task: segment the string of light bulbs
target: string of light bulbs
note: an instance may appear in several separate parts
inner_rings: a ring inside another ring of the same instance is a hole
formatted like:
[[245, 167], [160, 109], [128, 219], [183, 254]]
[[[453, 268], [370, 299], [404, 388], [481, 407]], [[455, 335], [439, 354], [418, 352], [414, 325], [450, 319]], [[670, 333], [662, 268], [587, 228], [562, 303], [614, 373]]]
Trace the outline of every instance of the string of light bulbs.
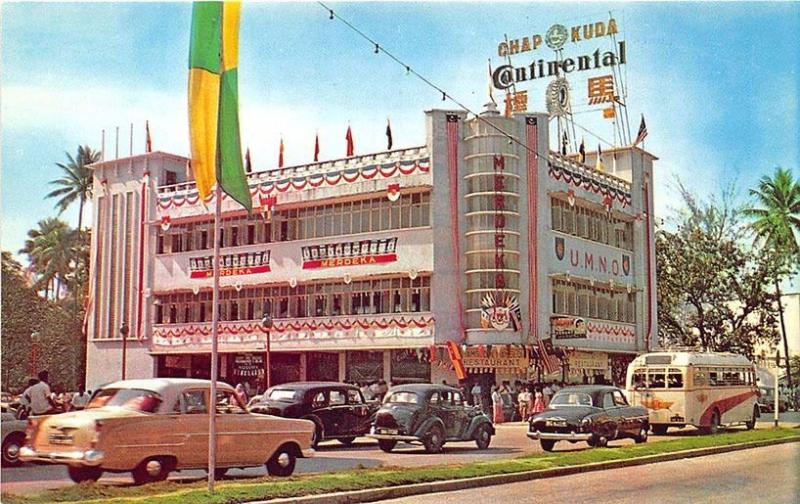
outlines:
[[[322, 1], [316, 2], [329, 13], [329, 20], [339, 20], [352, 31], [371, 44], [374, 48], [374, 53], [377, 54], [383, 53], [398, 64], [404, 68], [407, 75], [412, 75], [420, 80], [428, 86], [441, 93], [442, 101], [450, 100], [468, 114], [472, 115], [478, 120], [508, 139], [509, 143], [515, 143], [530, 153], [534, 155], [537, 159], [542, 157], [537, 150], [521, 142], [498, 126], [487, 120], [469, 108], [459, 100], [415, 70], [407, 63], [395, 55], [384, 46], [365, 33], [346, 19], [341, 16]], [[607, 140], [574, 121], [572, 122], [585, 132], [593, 136], [602, 142], [614, 148], [614, 143], [607, 141]]]

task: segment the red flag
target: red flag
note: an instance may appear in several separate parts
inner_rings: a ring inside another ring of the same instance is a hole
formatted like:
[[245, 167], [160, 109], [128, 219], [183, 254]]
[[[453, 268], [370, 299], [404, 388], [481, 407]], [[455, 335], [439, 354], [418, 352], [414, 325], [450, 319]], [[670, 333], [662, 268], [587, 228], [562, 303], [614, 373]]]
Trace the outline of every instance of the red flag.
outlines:
[[278, 166], [279, 168], [283, 167], [284, 163], [284, 145], [282, 137], [280, 141], [279, 154]]
[[314, 162], [318, 162], [319, 158], [318, 160], [320, 150], [319, 139], [318, 133], [317, 133], [315, 141], [314, 158]]
[[249, 146], [246, 151], [245, 160], [245, 167], [246, 173], [252, 173], [252, 167], [250, 151]]
[[352, 133], [350, 126], [348, 125], [346, 136], [346, 142], [347, 140], [346, 149], [346, 157], [350, 157], [354, 155], [354, 145]]
[[148, 153], [152, 152], [152, 144], [150, 131], [149, 126], [149, 121], [146, 121], [146, 153]]

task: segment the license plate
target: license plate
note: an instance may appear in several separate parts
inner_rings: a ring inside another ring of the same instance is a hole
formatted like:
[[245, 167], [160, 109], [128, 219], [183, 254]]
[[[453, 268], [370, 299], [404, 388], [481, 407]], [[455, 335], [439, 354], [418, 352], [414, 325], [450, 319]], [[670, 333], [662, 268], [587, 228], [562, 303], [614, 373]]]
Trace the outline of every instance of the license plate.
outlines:
[[71, 435], [59, 434], [53, 434], [49, 436], [49, 441], [51, 444], [70, 445], [74, 443], [74, 439]]
[[564, 420], [546, 420], [545, 425], [548, 426], [561, 427], [566, 426], [566, 421]]
[[399, 431], [396, 429], [383, 429], [382, 432], [384, 434], [393, 435], [397, 435]]

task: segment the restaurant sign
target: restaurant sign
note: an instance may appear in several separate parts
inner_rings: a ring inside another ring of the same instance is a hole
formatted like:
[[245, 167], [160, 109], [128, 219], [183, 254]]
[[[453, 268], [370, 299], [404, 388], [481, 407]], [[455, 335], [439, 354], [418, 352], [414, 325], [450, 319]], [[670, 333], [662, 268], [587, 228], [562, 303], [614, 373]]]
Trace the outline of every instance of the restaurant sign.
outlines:
[[588, 370], [601, 370], [605, 371], [608, 367], [608, 357], [607, 353], [601, 352], [593, 352], [575, 351], [570, 353], [568, 363], [571, 370], [583, 369]]
[[524, 348], [520, 346], [510, 345], [501, 345], [485, 346], [468, 346], [463, 356], [463, 364], [468, 370], [479, 371], [504, 370], [511, 372], [518, 372], [527, 370], [530, 360]]
[[378, 239], [308, 246], [302, 248], [303, 269], [311, 269], [369, 265], [393, 262], [397, 260], [396, 250], [397, 238]]

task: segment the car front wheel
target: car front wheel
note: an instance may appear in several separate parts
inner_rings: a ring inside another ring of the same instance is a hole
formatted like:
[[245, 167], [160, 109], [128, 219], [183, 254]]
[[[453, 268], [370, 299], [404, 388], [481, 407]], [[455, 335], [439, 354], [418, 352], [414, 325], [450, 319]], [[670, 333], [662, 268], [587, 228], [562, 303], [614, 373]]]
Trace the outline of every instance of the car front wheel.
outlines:
[[478, 427], [475, 438], [477, 447], [482, 450], [488, 449], [491, 441], [491, 431], [487, 424], [484, 424]]
[[543, 450], [549, 452], [553, 451], [556, 441], [552, 440], [541, 439], [540, 442], [541, 446]]
[[25, 440], [25, 435], [21, 433], [16, 433], [8, 436], [4, 441], [2, 445], [2, 467], [11, 466], [15, 466], [20, 464], [19, 457], [19, 451]]
[[425, 434], [424, 444], [426, 452], [431, 453], [438, 453], [441, 451], [444, 444], [444, 433], [442, 429], [439, 425], [433, 425], [428, 431], [426, 435]]
[[82, 483], [88, 481], [95, 482], [102, 476], [102, 470], [97, 467], [68, 466], [68, 474], [71, 480], [76, 483]]
[[281, 446], [266, 463], [267, 470], [270, 476], [286, 477], [290, 476], [294, 471], [296, 463], [296, 455], [294, 450], [285, 446]]
[[391, 452], [396, 445], [397, 441], [388, 439], [381, 439], [377, 441], [381, 450], [388, 453]]

